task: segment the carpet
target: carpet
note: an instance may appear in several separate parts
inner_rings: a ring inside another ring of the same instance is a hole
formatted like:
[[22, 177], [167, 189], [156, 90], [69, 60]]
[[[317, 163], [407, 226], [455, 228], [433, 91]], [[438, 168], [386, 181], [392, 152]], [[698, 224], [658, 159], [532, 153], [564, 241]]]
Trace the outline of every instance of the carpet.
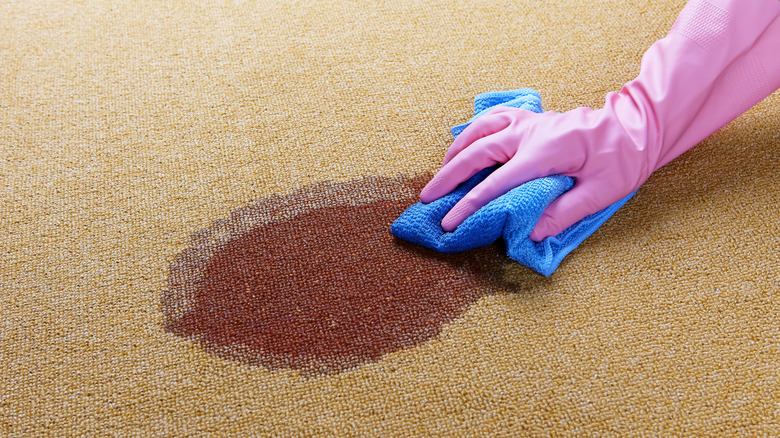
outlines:
[[683, 0], [493, 1], [152, 1], [0, 0], [0, 436], [780, 436], [780, 187], [780, 97], [777, 93], [654, 175], [625, 206], [573, 252], [548, 279], [508, 259], [497, 245], [455, 255], [440, 255], [393, 239], [388, 229], [438, 167], [451, 138], [449, 128], [469, 120], [473, 96], [483, 92], [529, 87], [539, 91], [545, 109], [560, 111], [583, 105], [600, 106], [604, 96], [635, 76], [646, 47], [665, 35], [684, 4]]

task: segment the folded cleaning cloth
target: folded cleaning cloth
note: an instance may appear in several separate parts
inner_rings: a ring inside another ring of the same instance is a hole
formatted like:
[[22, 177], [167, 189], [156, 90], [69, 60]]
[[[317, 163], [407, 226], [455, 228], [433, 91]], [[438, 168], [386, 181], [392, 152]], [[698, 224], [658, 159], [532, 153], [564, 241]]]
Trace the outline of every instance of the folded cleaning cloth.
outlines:
[[[510, 258], [546, 276], [552, 274], [564, 257], [590, 235], [633, 196], [635, 192], [606, 208], [583, 219], [555, 236], [549, 237], [540, 242], [534, 242], [528, 237], [548, 204], [574, 185], [574, 179], [561, 175], [554, 175], [533, 180], [516, 188], [487, 204], [467, 219], [452, 232], [445, 232], [441, 226], [441, 221], [448, 211], [468, 192], [499, 166], [482, 171], [463, 183], [451, 193], [429, 204], [417, 203], [405, 211], [391, 226], [392, 234], [401, 239], [444, 253], [460, 252], [491, 244], [501, 237], [505, 241], [507, 254]], [[455, 138], [474, 120], [497, 105], [521, 108], [541, 113], [541, 98], [535, 90], [522, 89], [509, 91], [484, 93], [475, 98], [475, 115], [468, 123], [451, 128]]]

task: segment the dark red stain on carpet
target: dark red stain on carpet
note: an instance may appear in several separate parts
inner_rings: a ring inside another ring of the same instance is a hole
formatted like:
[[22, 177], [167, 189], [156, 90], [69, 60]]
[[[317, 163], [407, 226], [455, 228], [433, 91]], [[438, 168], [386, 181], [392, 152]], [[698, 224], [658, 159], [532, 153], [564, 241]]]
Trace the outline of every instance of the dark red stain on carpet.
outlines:
[[271, 368], [293, 368], [309, 373], [336, 372], [381, 358], [384, 354], [424, 342], [438, 335], [443, 325], [454, 319], [489, 290], [492, 283], [499, 281], [505, 259], [500, 248], [490, 247], [454, 255], [443, 255], [394, 239], [389, 232], [391, 222], [415, 200], [427, 177], [414, 179], [371, 178], [350, 183], [317, 185], [284, 197], [276, 196], [253, 204], [193, 238], [193, 246], [178, 257], [171, 268], [170, 290], [163, 299], [167, 330], [196, 341], [206, 350], [230, 359]]

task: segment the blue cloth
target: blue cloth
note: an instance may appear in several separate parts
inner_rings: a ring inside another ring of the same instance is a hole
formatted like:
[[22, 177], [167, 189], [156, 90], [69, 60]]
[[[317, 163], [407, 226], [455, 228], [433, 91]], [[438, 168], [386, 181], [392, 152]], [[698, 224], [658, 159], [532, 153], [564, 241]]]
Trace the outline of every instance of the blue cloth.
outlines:
[[[573, 186], [573, 178], [561, 175], [554, 175], [533, 180], [514, 189], [494, 200], [469, 217], [454, 232], [445, 232], [439, 224], [448, 211], [469, 191], [498, 167], [493, 167], [482, 171], [463, 183], [451, 193], [429, 204], [417, 203], [405, 211], [391, 226], [391, 233], [397, 237], [443, 253], [461, 252], [490, 244], [501, 238], [505, 241], [508, 257], [546, 276], [552, 274], [564, 257], [590, 235], [633, 196], [635, 192], [605, 209], [586, 217], [557, 235], [536, 243], [528, 237], [548, 204]], [[542, 112], [540, 95], [530, 88], [510, 91], [479, 94], [475, 100], [475, 116], [468, 123], [451, 128], [455, 138], [475, 119], [497, 105], [517, 107], [537, 112]]]

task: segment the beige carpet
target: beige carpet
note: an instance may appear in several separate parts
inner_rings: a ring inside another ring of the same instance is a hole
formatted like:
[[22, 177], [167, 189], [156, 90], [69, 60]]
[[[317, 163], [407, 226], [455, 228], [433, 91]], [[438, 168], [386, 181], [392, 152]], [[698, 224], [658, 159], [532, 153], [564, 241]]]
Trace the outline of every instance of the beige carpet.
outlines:
[[604, 95], [636, 75], [644, 49], [664, 35], [685, 2], [681, 0], [443, 1], [108, 1], [0, 0], [0, 436], [780, 436], [780, 189], [780, 95], [776, 94], [652, 177], [625, 207], [566, 259], [552, 277], [544, 278], [501, 258], [495, 248], [450, 259], [392, 241], [385, 232], [394, 215], [411, 202], [422, 181], [436, 169], [449, 142], [449, 127], [467, 120], [475, 93], [531, 86], [542, 93], [544, 108], [561, 111], [581, 105], [600, 106]]

